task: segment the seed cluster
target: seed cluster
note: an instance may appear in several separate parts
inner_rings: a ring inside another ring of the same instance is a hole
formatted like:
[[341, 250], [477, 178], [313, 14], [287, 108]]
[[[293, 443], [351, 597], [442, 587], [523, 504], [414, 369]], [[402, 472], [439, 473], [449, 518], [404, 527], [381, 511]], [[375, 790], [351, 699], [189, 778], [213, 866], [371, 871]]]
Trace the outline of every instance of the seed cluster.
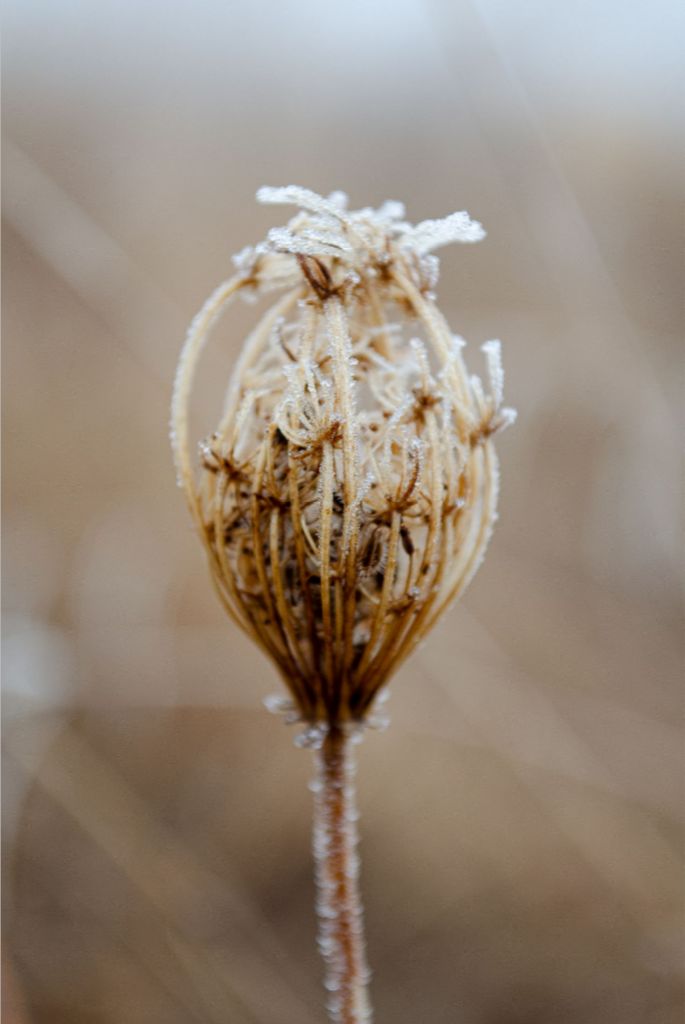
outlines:
[[[490, 392], [464, 368], [461, 339], [452, 335], [433, 298], [438, 266], [430, 250], [449, 241], [477, 241], [483, 230], [463, 213], [411, 227], [399, 203], [348, 213], [340, 193], [325, 199], [303, 189], [261, 189], [258, 197], [267, 202], [293, 202], [304, 209], [286, 227], [272, 230], [265, 242], [236, 256], [238, 274], [215, 292], [192, 325], [179, 366], [172, 413], [172, 434], [178, 472], [202, 537], [218, 592], [229, 614], [268, 653], [289, 689], [297, 716], [314, 727], [364, 721], [384, 683], [464, 589], [481, 561], [495, 519], [498, 476], [492, 436], [514, 418], [502, 405], [502, 374], [498, 341], [483, 345], [489, 370]], [[199, 479], [193, 468], [188, 439], [188, 405], [196, 362], [211, 326], [233, 295], [261, 293], [283, 287], [286, 293], [266, 312], [247, 341], [228, 386], [223, 414], [215, 432], [200, 445]]]

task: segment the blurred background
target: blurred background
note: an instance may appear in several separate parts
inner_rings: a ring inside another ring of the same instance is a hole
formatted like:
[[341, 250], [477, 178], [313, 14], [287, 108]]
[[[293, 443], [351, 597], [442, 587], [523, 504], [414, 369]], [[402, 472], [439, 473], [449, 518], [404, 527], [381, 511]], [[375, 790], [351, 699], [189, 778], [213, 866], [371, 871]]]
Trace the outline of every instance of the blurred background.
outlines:
[[[363, 878], [378, 1024], [674, 1024], [682, 1020], [681, 537], [683, 194], [681, 81], [683, 7], [674, 1], [418, 0], [268, 3], [7, 0], [4, 37], [4, 921], [7, 1024], [315, 1024], [324, 1020], [310, 866], [310, 756], [260, 703], [278, 684], [264, 657], [223, 618], [173, 475], [166, 431], [171, 381], [185, 327], [212, 287], [231, 272], [230, 256], [292, 213], [254, 205], [257, 186], [298, 183], [322, 192], [344, 188], [354, 207], [402, 198], [413, 222], [465, 208], [490, 230], [482, 245], [443, 250], [439, 301], [479, 373], [482, 341], [503, 338], [508, 400], [521, 416], [499, 445], [503, 468], [500, 520], [488, 557], [468, 593], [394, 681], [389, 731], [368, 736], [360, 748]], [[237, 306], [204, 365], [198, 436], [214, 422], [216, 395], [256, 311]]]

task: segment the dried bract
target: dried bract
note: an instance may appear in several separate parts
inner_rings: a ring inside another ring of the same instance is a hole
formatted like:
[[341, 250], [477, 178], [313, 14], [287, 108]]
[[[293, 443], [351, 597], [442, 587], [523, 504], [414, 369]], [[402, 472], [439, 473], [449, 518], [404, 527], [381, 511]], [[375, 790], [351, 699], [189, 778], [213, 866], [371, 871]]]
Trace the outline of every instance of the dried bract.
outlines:
[[[264, 242], [235, 256], [237, 274], [214, 293], [193, 322], [179, 364], [172, 409], [172, 437], [177, 470], [206, 549], [217, 590], [230, 616], [268, 653], [291, 693], [293, 711], [316, 737], [330, 727], [364, 722], [384, 683], [466, 587], [482, 558], [495, 519], [498, 475], [492, 436], [513, 420], [513, 411], [502, 407], [502, 373], [499, 341], [484, 344], [490, 389], [465, 371], [461, 339], [454, 337], [433, 299], [439, 264], [431, 250], [450, 242], [475, 242], [485, 232], [463, 212], [410, 226], [399, 202], [348, 213], [343, 193], [323, 198], [301, 187], [259, 189], [260, 202], [293, 204], [301, 209], [285, 227], [271, 230]], [[236, 293], [255, 298], [277, 288], [286, 293], [265, 313], [246, 342], [228, 386], [223, 412], [214, 434], [200, 445], [199, 474], [194, 470], [188, 435], [188, 408], [196, 363], [211, 327]]]

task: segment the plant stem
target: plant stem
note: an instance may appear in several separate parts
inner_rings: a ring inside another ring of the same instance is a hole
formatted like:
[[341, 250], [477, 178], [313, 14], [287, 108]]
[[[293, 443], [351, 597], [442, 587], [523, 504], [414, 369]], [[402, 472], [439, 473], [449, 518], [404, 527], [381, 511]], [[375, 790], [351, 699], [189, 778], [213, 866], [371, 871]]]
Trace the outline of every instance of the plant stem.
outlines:
[[363, 912], [358, 882], [359, 860], [356, 850], [358, 841], [354, 775], [353, 741], [348, 731], [334, 726], [329, 729], [316, 756], [314, 828], [314, 849], [317, 890], [317, 910], [319, 918], [319, 946], [326, 964], [325, 985], [330, 994], [328, 1009], [332, 1024], [368, 1024], [372, 1016], [367, 993], [369, 971], [366, 963], [363, 924]]

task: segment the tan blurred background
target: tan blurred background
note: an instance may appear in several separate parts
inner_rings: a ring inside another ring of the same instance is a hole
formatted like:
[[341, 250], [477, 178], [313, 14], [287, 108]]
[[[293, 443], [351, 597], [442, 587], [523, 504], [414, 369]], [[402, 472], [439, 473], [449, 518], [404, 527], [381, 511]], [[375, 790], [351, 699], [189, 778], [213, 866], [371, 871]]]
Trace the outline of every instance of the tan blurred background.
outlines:
[[[264, 658], [223, 618], [173, 475], [166, 436], [170, 387], [184, 328], [211, 288], [230, 272], [230, 256], [290, 212], [256, 207], [253, 192], [263, 183], [346, 189], [355, 207], [403, 198], [413, 221], [466, 208], [490, 230], [483, 245], [443, 251], [440, 302], [478, 369], [480, 342], [503, 338], [508, 397], [521, 419], [499, 444], [503, 467], [501, 520], [487, 560], [467, 595], [394, 682], [389, 731], [368, 736], [359, 752], [364, 887], [378, 1024], [674, 1024], [682, 1020], [681, 544], [682, 255], [682, 6], [674, 2], [438, 0], [255, 3], [9, 0], [5, 5], [4, 186], [4, 911], [7, 1021], [41, 1024], [315, 1024], [324, 1020], [309, 855], [310, 757], [260, 705], [277, 683]], [[255, 311], [237, 308], [203, 374], [209, 427], [215, 395]]]

